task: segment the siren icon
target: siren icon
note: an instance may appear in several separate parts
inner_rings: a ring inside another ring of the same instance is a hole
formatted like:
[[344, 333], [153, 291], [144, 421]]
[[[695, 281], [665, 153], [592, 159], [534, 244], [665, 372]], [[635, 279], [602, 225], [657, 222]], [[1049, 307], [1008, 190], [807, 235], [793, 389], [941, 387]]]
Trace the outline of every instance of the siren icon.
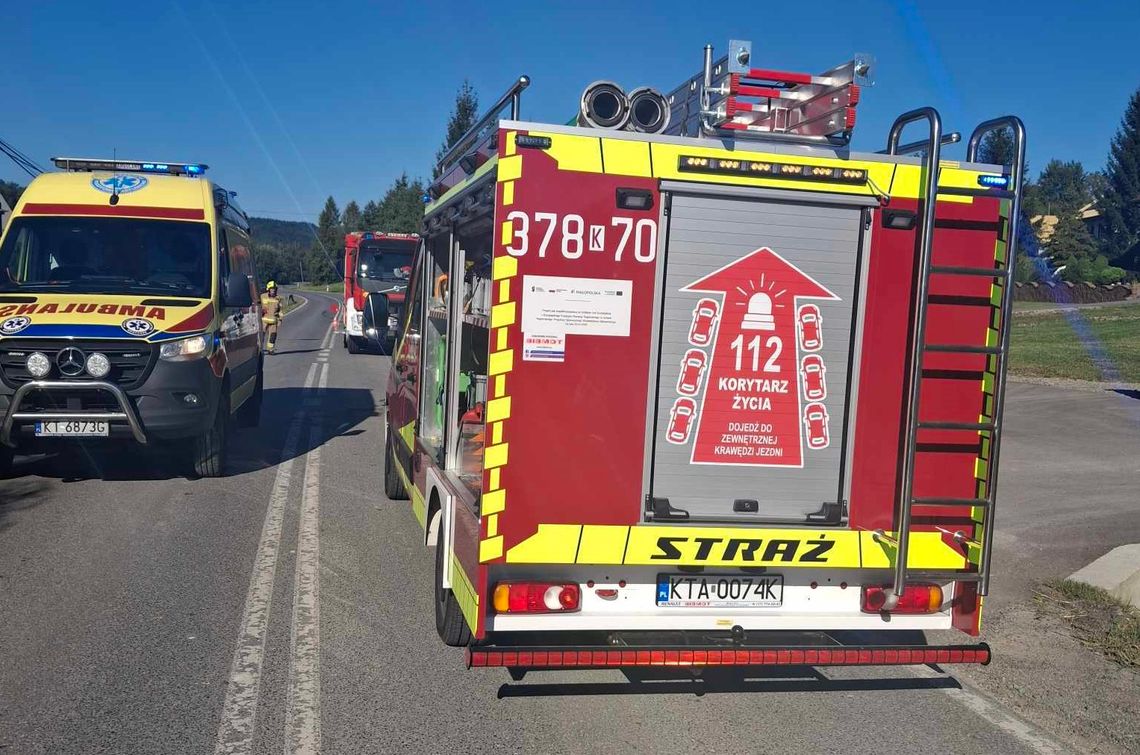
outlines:
[[771, 298], [767, 293], [759, 292], [752, 295], [749, 299], [746, 313], [741, 327], [745, 330], [755, 330], [770, 331], [775, 330], [775, 322], [772, 312], [774, 306]]

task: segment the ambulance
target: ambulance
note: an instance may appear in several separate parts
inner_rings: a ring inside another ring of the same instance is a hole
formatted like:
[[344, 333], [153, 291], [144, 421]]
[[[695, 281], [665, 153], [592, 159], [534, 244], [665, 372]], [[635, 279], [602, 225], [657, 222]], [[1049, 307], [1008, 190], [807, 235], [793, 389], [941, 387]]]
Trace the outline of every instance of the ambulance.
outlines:
[[[1014, 260], [1025, 137], [1021, 121], [1009, 115], [976, 126], [960, 159], [942, 159], [943, 148], [956, 140], [931, 106], [901, 114], [884, 137], [882, 152], [854, 152], [849, 142], [872, 62], [863, 55], [818, 75], [757, 67], [747, 41], [735, 41], [718, 61], [706, 47], [702, 71], [667, 93], [602, 81], [585, 88], [572, 126], [521, 120], [520, 99], [530, 80], [521, 77], [439, 163], [387, 387], [386, 493], [409, 501], [426, 545], [435, 547], [435, 621], [444, 643], [465, 648], [467, 665], [512, 670], [590, 668], [988, 663], [991, 649], [983, 642], [923, 643], [922, 632], [955, 629], [976, 638], [990, 578]], [[1009, 131], [1017, 154], [1009, 167], [979, 161], [981, 140], [1000, 128]]]
[[0, 466], [8, 468], [17, 452], [55, 447], [63, 441], [99, 442], [120, 439], [150, 446], [175, 445], [189, 474], [214, 477], [225, 473], [234, 426], [256, 426], [263, 394], [262, 333], [249, 221], [232, 193], [204, 178], [206, 165], [123, 160], [54, 158], [58, 171], [41, 174], [25, 189], [0, 240]]

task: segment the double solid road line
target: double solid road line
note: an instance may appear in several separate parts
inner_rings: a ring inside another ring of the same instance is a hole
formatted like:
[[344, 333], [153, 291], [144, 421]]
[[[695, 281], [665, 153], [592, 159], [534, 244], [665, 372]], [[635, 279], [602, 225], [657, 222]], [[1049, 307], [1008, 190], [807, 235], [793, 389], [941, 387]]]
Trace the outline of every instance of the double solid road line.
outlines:
[[305, 458], [301, 489], [291, 621], [288, 683], [283, 751], [289, 755], [316, 755], [320, 750], [319, 581], [320, 448], [322, 428], [321, 400], [328, 381], [330, 348], [335, 330], [330, 324], [314, 362], [310, 365], [303, 387], [303, 400], [290, 421], [277, 469], [248, 588], [215, 746], [215, 755], [241, 755], [254, 752], [258, 704], [272, 600], [282, 542], [283, 523], [293, 488], [293, 469], [303, 431], [308, 430], [310, 440]]

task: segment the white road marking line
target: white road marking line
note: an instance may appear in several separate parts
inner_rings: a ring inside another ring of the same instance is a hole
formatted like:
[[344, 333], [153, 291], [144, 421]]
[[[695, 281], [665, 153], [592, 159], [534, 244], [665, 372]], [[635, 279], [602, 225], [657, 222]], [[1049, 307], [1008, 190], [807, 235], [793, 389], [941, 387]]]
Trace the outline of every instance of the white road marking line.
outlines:
[[[319, 588], [320, 439], [321, 421], [319, 412], [312, 423], [310, 451], [306, 460], [299, 529], [291, 635], [291, 650], [285, 732], [285, 755], [317, 755], [320, 751]], [[322, 367], [318, 386], [322, 392], [326, 386], [329, 369], [327, 364]]]
[[[288, 430], [277, 470], [248, 589], [215, 747], [215, 755], [238, 755], [252, 752], [262, 666], [280, 543], [282, 523], [290, 487], [292, 467], [305, 414], [303, 407], [295, 413]], [[312, 389], [317, 373], [317, 363], [311, 363], [303, 387], [305, 393]]]
[[[1063, 746], [1029, 723], [1004, 710], [999, 704], [962, 685], [962, 688], [944, 688], [940, 690], [960, 705], [1016, 739], [1034, 752], [1043, 755], [1057, 755], [1069, 752], [1068, 748]], [[927, 666], [905, 667], [910, 673], [921, 678], [943, 678], [944, 675]]]

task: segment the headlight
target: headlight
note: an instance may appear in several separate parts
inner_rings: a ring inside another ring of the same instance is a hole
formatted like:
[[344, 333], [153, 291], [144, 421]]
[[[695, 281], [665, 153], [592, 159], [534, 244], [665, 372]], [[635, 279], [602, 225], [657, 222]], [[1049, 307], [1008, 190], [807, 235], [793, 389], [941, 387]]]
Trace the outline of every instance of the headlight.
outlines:
[[96, 352], [88, 355], [85, 365], [87, 373], [93, 377], [98, 378], [105, 377], [110, 371], [110, 362], [106, 355]]
[[51, 361], [45, 354], [38, 352], [34, 352], [26, 359], [26, 367], [29, 373], [36, 378], [42, 378], [48, 375], [51, 370]]
[[209, 346], [211, 341], [207, 336], [199, 335], [188, 338], [163, 343], [160, 348], [160, 358], [169, 361], [186, 361], [196, 359], [207, 355]]

